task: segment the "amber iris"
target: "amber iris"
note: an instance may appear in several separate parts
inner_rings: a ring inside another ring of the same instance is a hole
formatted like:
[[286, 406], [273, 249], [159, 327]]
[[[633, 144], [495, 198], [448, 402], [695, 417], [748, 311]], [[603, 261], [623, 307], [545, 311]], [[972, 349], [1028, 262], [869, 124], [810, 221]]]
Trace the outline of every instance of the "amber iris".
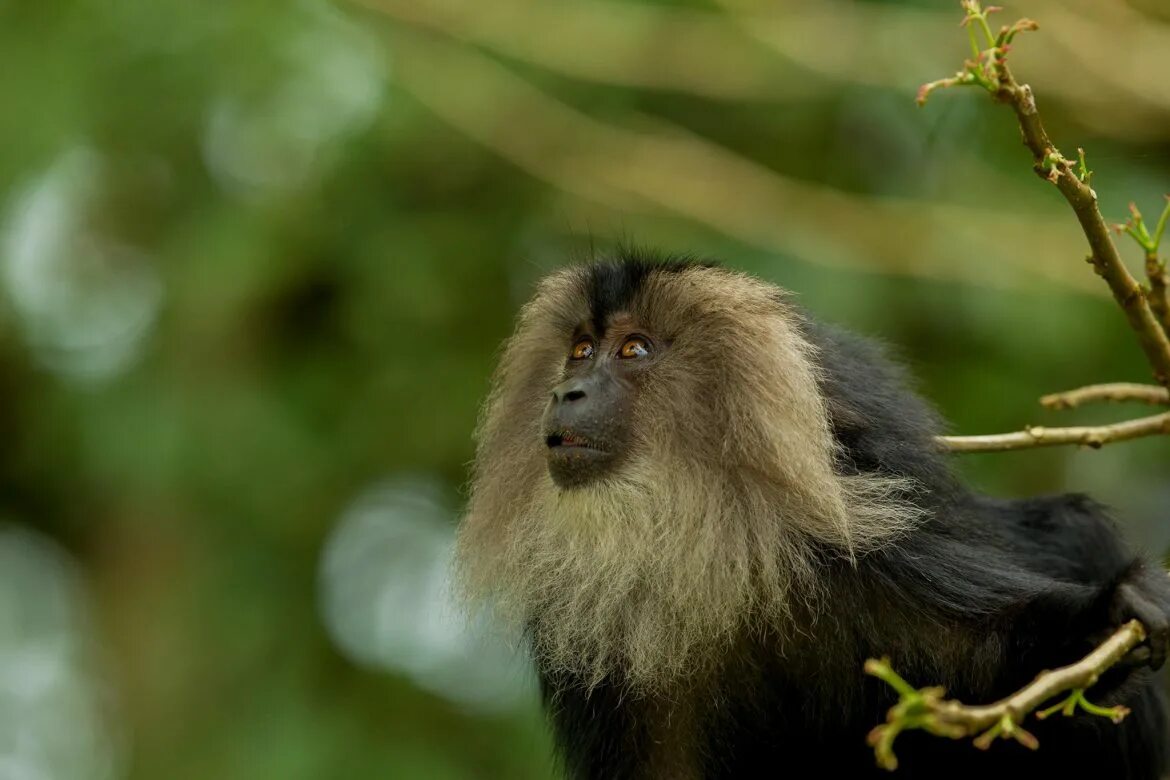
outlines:
[[645, 357], [650, 354], [650, 346], [646, 339], [639, 336], [632, 336], [623, 343], [618, 355], [624, 359], [633, 359]]
[[571, 358], [575, 360], [584, 360], [592, 357], [594, 353], [594, 345], [592, 339], [588, 338], [583, 338], [575, 344], [571, 352]]

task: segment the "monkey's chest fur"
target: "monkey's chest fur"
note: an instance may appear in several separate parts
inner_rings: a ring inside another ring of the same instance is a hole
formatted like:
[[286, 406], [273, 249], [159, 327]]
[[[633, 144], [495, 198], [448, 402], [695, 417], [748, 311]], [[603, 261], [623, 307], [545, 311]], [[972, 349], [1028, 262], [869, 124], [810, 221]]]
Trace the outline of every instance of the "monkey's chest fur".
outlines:
[[[865, 726], [858, 716], [852, 728], [829, 724], [833, 715], [857, 710], [855, 693], [838, 686], [843, 677], [829, 669], [824, 655], [818, 660], [815, 653], [789, 653], [781, 657], [776, 646], [756, 641], [738, 643], [722, 667], [675, 682], [653, 693], [632, 693], [619, 683], [605, 682], [591, 688], [564, 674], [543, 674], [544, 694], [569, 778], [672, 778], [698, 780], [702, 778], [762, 776], [771, 767], [770, 777], [795, 760], [821, 766], [842, 766], [835, 760], [847, 752], [855, 755], [854, 765], [872, 766], [872, 756], [864, 745]], [[833, 761], [817, 758], [808, 749], [811, 744], [839, 740]], [[860, 730], [856, 745], [847, 745], [843, 732]]]

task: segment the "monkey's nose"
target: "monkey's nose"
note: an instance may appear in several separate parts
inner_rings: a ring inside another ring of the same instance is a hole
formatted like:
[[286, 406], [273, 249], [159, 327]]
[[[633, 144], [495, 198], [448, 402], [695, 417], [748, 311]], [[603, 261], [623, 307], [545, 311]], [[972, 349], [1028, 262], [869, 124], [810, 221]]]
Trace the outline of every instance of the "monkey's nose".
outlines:
[[584, 383], [576, 380], [570, 380], [554, 388], [552, 395], [554, 404], [560, 405], [560, 404], [576, 402], [585, 399], [587, 395], [585, 390]]

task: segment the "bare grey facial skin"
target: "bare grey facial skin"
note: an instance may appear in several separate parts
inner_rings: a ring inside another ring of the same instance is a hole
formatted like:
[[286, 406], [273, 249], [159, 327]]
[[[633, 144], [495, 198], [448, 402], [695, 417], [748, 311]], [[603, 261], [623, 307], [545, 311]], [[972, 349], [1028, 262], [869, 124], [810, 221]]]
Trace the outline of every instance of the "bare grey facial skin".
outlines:
[[632, 402], [640, 381], [652, 367], [660, 352], [660, 345], [627, 317], [620, 317], [602, 334], [596, 334], [584, 325], [579, 327], [572, 343], [568, 345], [564, 379], [553, 390], [543, 417], [549, 472], [554, 482], [563, 489], [579, 488], [601, 479], [620, 467], [629, 450], [631, 439]]

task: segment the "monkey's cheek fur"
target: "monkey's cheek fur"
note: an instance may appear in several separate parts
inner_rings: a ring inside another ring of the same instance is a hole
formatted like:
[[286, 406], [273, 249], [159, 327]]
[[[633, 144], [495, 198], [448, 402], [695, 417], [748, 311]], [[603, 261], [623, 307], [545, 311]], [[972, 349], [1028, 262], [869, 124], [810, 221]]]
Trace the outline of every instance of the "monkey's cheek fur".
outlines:
[[547, 459], [550, 477], [557, 486], [563, 489], [581, 488], [597, 481], [613, 470], [616, 460], [615, 456], [610, 452], [587, 446], [562, 446], [549, 447]]

